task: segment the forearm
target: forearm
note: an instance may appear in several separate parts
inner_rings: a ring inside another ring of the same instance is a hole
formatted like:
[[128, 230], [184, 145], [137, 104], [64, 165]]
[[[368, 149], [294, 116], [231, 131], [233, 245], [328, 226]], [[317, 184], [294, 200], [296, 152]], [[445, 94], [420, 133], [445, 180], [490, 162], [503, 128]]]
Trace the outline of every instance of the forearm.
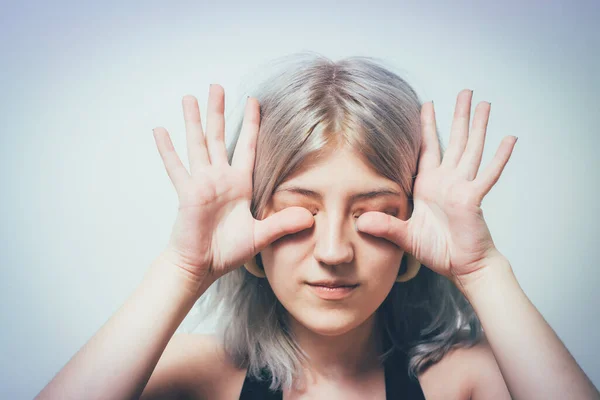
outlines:
[[132, 399], [140, 396], [163, 352], [174, 333], [200, 295], [205, 291], [208, 284], [201, 284], [193, 281], [179, 271], [161, 254], [155, 260], [147, 271], [141, 283], [122, 306], [74, 356], [42, 391], [35, 399]]
[[459, 286], [472, 305], [479, 318], [508, 388], [515, 399], [599, 399], [599, 393], [555, 333], [525, 294], [518, 283], [509, 262], [504, 258], [499, 258], [475, 279]]

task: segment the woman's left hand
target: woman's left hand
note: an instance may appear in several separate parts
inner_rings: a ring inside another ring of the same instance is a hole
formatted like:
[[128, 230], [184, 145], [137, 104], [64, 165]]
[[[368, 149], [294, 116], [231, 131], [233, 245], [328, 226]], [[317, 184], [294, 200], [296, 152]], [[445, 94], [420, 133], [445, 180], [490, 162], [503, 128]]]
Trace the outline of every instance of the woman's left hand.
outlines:
[[449, 145], [440, 164], [440, 150], [436, 130], [435, 114], [432, 101], [422, 105], [421, 118], [423, 140], [416, 179], [413, 191], [414, 208], [411, 217], [405, 221], [380, 212], [366, 212], [357, 219], [357, 230], [389, 240], [414, 256], [424, 265], [432, 270], [449, 278], [456, 284], [460, 283], [471, 274], [482, 269], [496, 257], [502, 257], [495, 247], [480, 206], [484, 197], [498, 180], [512, 153], [517, 138], [509, 135], [503, 140], [490, 164], [478, 175], [481, 161], [491, 103], [481, 101], [476, 108], [470, 134], [469, 123], [471, 108], [472, 91], [465, 89], [458, 94]]

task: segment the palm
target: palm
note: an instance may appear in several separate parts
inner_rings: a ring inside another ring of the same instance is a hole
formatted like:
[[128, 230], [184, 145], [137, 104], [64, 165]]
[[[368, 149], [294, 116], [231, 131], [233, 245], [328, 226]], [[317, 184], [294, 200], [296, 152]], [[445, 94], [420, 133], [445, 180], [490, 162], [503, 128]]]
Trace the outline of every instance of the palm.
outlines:
[[469, 197], [470, 189], [468, 183], [459, 179], [453, 180], [442, 170], [431, 170], [420, 175], [415, 183], [414, 194], [414, 209], [408, 225], [409, 239], [411, 246], [409, 252], [427, 266], [434, 266], [440, 273], [462, 275], [473, 271], [481, 260], [485, 258], [489, 249], [493, 247], [491, 235], [483, 218], [482, 210], [475, 200]]
[[254, 235], [255, 221], [250, 212], [250, 198], [252, 189], [247, 180], [242, 178], [233, 168], [223, 168], [218, 171], [213, 167], [214, 171], [208, 171], [199, 178], [194, 177], [192, 181], [180, 195], [179, 217], [181, 221], [172, 235], [171, 242], [176, 243], [180, 253], [185, 254], [186, 259], [195, 260], [197, 264], [210, 265], [211, 270], [220, 274], [225, 273], [229, 267], [242, 265], [250, 257], [255, 254]]
[[481, 102], [476, 109], [470, 134], [469, 125], [472, 91], [463, 89], [458, 97], [451, 133], [449, 146], [441, 162], [433, 103], [423, 104], [421, 116], [423, 139], [417, 177], [413, 190], [413, 212], [409, 219], [405, 221], [377, 212], [364, 213], [357, 222], [357, 227], [361, 231], [390, 240], [416, 257], [422, 264], [447, 277], [460, 277], [485, 266], [487, 258], [498, 254], [480, 207], [484, 197], [497, 181], [512, 152], [516, 139], [504, 140], [489, 166], [479, 173], [480, 166], [490, 108], [489, 103]]

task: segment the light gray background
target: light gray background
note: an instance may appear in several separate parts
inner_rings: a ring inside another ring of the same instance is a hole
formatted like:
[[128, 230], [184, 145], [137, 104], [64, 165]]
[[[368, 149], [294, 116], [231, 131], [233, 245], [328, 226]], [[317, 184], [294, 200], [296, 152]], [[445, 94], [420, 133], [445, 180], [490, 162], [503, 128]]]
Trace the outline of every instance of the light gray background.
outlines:
[[225, 86], [228, 113], [246, 96], [241, 88], [252, 70], [272, 58], [308, 49], [336, 59], [352, 55], [378, 56], [400, 67], [425, 101], [434, 99], [440, 131], [447, 145], [455, 98], [462, 88], [474, 89], [474, 105], [484, 100], [493, 102], [482, 165], [488, 165], [503, 136], [519, 136], [514, 153], [498, 183], [485, 199], [482, 208], [497, 246], [510, 260], [522, 287], [594, 382], [600, 387], [599, 311], [599, 168], [598, 145], [600, 35], [596, 26], [600, 16], [598, 2], [556, 2], [420, 2], [408, 3], [368, 1], [355, 4], [323, 1], [292, 4], [249, 2], [140, 3], [127, 6], [105, 1], [92, 6], [66, 2], [5, 4], [0, 15], [1, 93], [0, 101], [2, 185], [0, 274], [0, 398], [31, 399], [120, 306], [139, 283], [147, 267], [166, 243], [176, 214], [177, 198], [155, 146], [151, 128], [166, 126], [183, 161], [187, 165], [181, 99], [186, 93], [197, 96], [204, 114], [210, 82]]

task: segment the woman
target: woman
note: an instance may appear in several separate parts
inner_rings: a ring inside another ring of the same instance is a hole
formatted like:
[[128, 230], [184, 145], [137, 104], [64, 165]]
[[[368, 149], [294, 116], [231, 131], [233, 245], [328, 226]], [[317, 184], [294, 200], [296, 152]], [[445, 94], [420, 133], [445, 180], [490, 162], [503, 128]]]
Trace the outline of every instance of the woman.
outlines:
[[[407, 82], [373, 59], [354, 57], [334, 63], [322, 57], [292, 57], [283, 70], [271, 76], [247, 102], [234, 151], [228, 155], [224, 145], [224, 93], [219, 85], [211, 85], [205, 136], [196, 99], [187, 95], [183, 100], [190, 167], [188, 175], [163, 128], [153, 130], [158, 149], [179, 198], [179, 211], [168, 246], [155, 260], [141, 284], [128, 301], [43, 390], [37, 398], [285, 398], [389, 398], [466, 399], [599, 398], [598, 392], [520, 288], [508, 261], [494, 245], [479, 205], [498, 179], [511, 154], [517, 138], [505, 137], [489, 166], [479, 171], [490, 107], [486, 101], [477, 105], [469, 131], [472, 90], [459, 92], [448, 151], [441, 151], [432, 102], [422, 104]], [[211, 310], [222, 310], [217, 336], [172, 335], [198, 298]]]

